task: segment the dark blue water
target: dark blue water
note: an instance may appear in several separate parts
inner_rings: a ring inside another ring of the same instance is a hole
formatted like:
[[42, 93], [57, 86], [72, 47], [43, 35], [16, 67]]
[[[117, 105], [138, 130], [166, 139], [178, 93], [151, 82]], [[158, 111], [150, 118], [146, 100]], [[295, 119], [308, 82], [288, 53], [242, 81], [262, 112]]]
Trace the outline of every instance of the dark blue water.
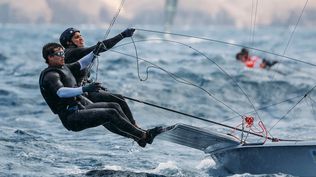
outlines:
[[[270, 105], [274, 105], [258, 111], [260, 118], [268, 129], [274, 126], [271, 132], [273, 136], [281, 138], [315, 139], [316, 117], [316, 90], [313, 91], [291, 111], [287, 113], [316, 83], [315, 75], [316, 67], [257, 51], [250, 51], [257, 55], [280, 61], [271, 71], [247, 69], [235, 60], [234, 56], [241, 48], [200, 39], [175, 36], [164, 36], [139, 30], [134, 38], [139, 58], [144, 59], [149, 62], [140, 61], [140, 78], [146, 78], [146, 67], [153, 64], [162, 68], [191, 83], [191, 85], [180, 83], [164, 71], [150, 67], [148, 80], [141, 82], [138, 77], [136, 59], [127, 55], [135, 56], [135, 49], [130, 39], [123, 39], [118, 47], [100, 55], [97, 77], [110, 91], [201, 117], [233, 126], [240, 124], [241, 120], [238, 114], [247, 115], [253, 110], [253, 105], [257, 109]], [[112, 173], [116, 176], [160, 176], [253, 176], [249, 174], [232, 174], [218, 167], [208, 154], [157, 139], [154, 143], [143, 149], [131, 140], [115, 135], [100, 127], [90, 129], [75, 133], [67, 131], [56, 116], [52, 114], [39, 92], [38, 83], [39, 72], [46, 66], [41, 56], [41, 48], [46, 42], [58, 41], [59, 35], [67, 26], [23, 25], [2, 25], [0, 37], [1, 44], [0, 53], [0, 123], [0, 176], [100, 176]], [[205, 27], [201, 28], [178, 28], [172, 32], [214, 39], [237, 44], [252, 46], [259, 49], [282, 54], [311, 63], [316, 63], [315, 29], [298, 28], [286, 50], [286, 45], [291, 29], [279, 28], [261, 28], [256, 31], [253, 43], [248, 30], [223, 27]], [[148, 128], [158, 125], [171, 125], [177, 123], [185, 123], [227, 133], [229, 130], [204, 122], [134, 102], [128, 101], [135, 118], [141, 127]], [[101, 26], [79, 26], [86, 39], [86, 44], [91, 45], [104, 38], [106, 28]], [[111, 37], [125, 28], [111, 30]], [[161, 30], [160, 27], [146, 27], [138, 26], [138, 28]], [[283, 115], [287, 115], [279, 123], [275, 124]], [[274, 174], [273, 176], [288, 176], [285, 174]], [[243, 89], [249, 98], [245, 96], [239, 87]], [[96, 72], [92, 75], [96, 79]], [[180, 44], [171, 41], [185, 43]], [[257, 122], [259, 117], [255, 116]]]

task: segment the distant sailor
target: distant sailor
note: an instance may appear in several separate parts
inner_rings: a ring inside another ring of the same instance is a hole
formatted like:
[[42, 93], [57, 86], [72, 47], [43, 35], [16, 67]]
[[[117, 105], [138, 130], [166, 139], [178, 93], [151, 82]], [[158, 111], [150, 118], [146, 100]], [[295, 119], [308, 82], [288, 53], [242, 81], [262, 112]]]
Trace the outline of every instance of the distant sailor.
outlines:
[[134, 139], [142, 147], [152, 143], [155, 136], [162, 132], [162, 127], [156, 127], [146, 131], [134, 125], [127, 117], [122, 110], [119, 104], [111, 102], [103, 102], [93, 103], [82, 94], [87, 93], [98, 92], [103, 88], [100, 83], [93, 82], [85, 85], [86, 86], [78, 86], [75, 78], [72, 73], [78, 73], [79, 71], [84, 69], [93, 61], [94, 55], [98, 55], [98, 49], [101, 43], [97, 44], [95, 49], [76, 62], [64, 65], [64, 51], [62, 46], [57, 43], [49, 43], [43, 46], [42, 53], [43, 57], [48, 65], [48, 67], [41, 72], [39, 83], [42, 95], [54, 114], [58, 114], [59, 118], [66, 129], [73, 131], [80, 131], [85, 129], [107, 124], [126, 133], [121, 136]]
[[236, 54], [236, 59], [244, 63], [246, 67], [251, 68], [259, 68], [268, 69], [277, 63], [279, 62], [277, 61], [270, 61], [266, 59], [263, 58], [263, 59], [257, 56], [253, 56], [249, 55], [249, 51], [247, 49], [243, 48], [240, 52]]
[[[59, 40], [62, 45], [65, 49], [65, 63], [69, 63], [76, 62], [81, 58], [88, 54], [95, 49], [96, 49], [96, 45], [91, 46], [89, 47], [85, 47], [85, 43], [84, 38], [80, 32], [80, 30], [70, 27], [65, 30], [60, 36]], [[98, 91], [100, 92], [93, 92], [87, 93], [84, 95], [93, 102], [114, 102], [120, 105], [122, 110], [129, 120], [133, 125], [137, 126], [136, 122], [129, 107], [127, 103], [124, 99], [122, 95], [118, 94], [111, 93], [103, 90]], [[124, 38], [133, 36], [135, 29], [129, 28], [122, 32], [112, 38], [102, 41], [103, 45], [100, 48], [100, 53], [105, 51], [111, 48]], [[73, 72], [73, 74], [79, 86], [83, 86], [88, 83], [93, 82], [89, 78], [90, 74], [88, 69], [84, 69], [79, 71]], [[110, 131], [124, 136], [125, 132], [119, 130], [107, 124], [103, 126], [106, 126]]]

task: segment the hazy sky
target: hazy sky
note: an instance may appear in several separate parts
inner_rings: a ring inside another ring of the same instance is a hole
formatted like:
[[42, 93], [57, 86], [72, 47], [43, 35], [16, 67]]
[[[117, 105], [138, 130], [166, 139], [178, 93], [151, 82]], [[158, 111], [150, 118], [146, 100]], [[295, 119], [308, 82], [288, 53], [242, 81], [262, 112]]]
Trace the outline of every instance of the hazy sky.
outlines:
[[[270, 25], [294, 23], [298, 18], [307, 0], [178, 0], [177, 12], [175, 18], [175, 23], [181, 24], [185, 23], [192, 24], [234, 25], [239, 27], [251, 25], [251, 20], [256, 19], [256, 24], [261, 25]], [[122, 0], [0, 0], [0, 22], [5, 23], [59, 23], [63, 24], [68, 23], [108, 23], [112, 19]], [[164, 16], [164, 8], [165, 0], [126, 0], [119, 17], [119, 22], [151, 24], [162, 23]], [[301, 25], [316, 25], [316, 0], [309, 0], [306, 8], [302, 17]]]

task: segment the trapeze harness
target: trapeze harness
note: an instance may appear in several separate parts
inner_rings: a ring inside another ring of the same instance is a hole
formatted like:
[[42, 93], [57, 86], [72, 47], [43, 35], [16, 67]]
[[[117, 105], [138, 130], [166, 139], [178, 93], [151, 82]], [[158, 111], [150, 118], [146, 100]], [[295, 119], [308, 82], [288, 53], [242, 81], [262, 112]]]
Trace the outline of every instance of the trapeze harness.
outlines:
[[[75, 111], [80, 109], [84, 109], [84, 106], [81, 101], [82, 96], [79, 96], [67, 98], [61, 98], [57, 95], [56, 91], [60, 88], [60, 84], [56, 82], [51, 82], [49, 78], [49, 76], [54, 75], [59, 75], [60, 80], [62, 83], [64, 87], [73, 87], [71, 88], [77, 87], [77, 84], [75, 79], [72, 74], [70, 69], [66, 65], [60, 68], [54, 67], [49, 67], [42, 71], [40, 77], [39, 81], [40, 89], [42, 95], [50, 108], [54, 114], [58, 114], [65, 128], [70, 129], [68, 124], [67, 126], [67, 124], [66, 117]], [[78, 67], [77, 69], [81, 68], [80, 67], [79, 63], [78, 63], [71, 65], [67, 65], [73, 67]]]

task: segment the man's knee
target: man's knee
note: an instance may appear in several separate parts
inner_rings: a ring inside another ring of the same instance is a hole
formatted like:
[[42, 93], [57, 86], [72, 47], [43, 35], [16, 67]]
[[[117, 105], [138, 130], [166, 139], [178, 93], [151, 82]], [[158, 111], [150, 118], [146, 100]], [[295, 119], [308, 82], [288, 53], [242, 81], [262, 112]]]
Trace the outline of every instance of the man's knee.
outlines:
[[109, 109], [107, 109], [107, 115], [108, 113], [111, 117], [109, 118], [113, 119], [117, 119], [119, 116], [119, 111], [118, 113], [117, 109], [111, 108]]
[[119, 104], [115, 102], [110, 102], [112, 103], [108, 103], [109, 107], [113, 108], [117, 110], [121, 109], [121, 108], [120, 104]]

